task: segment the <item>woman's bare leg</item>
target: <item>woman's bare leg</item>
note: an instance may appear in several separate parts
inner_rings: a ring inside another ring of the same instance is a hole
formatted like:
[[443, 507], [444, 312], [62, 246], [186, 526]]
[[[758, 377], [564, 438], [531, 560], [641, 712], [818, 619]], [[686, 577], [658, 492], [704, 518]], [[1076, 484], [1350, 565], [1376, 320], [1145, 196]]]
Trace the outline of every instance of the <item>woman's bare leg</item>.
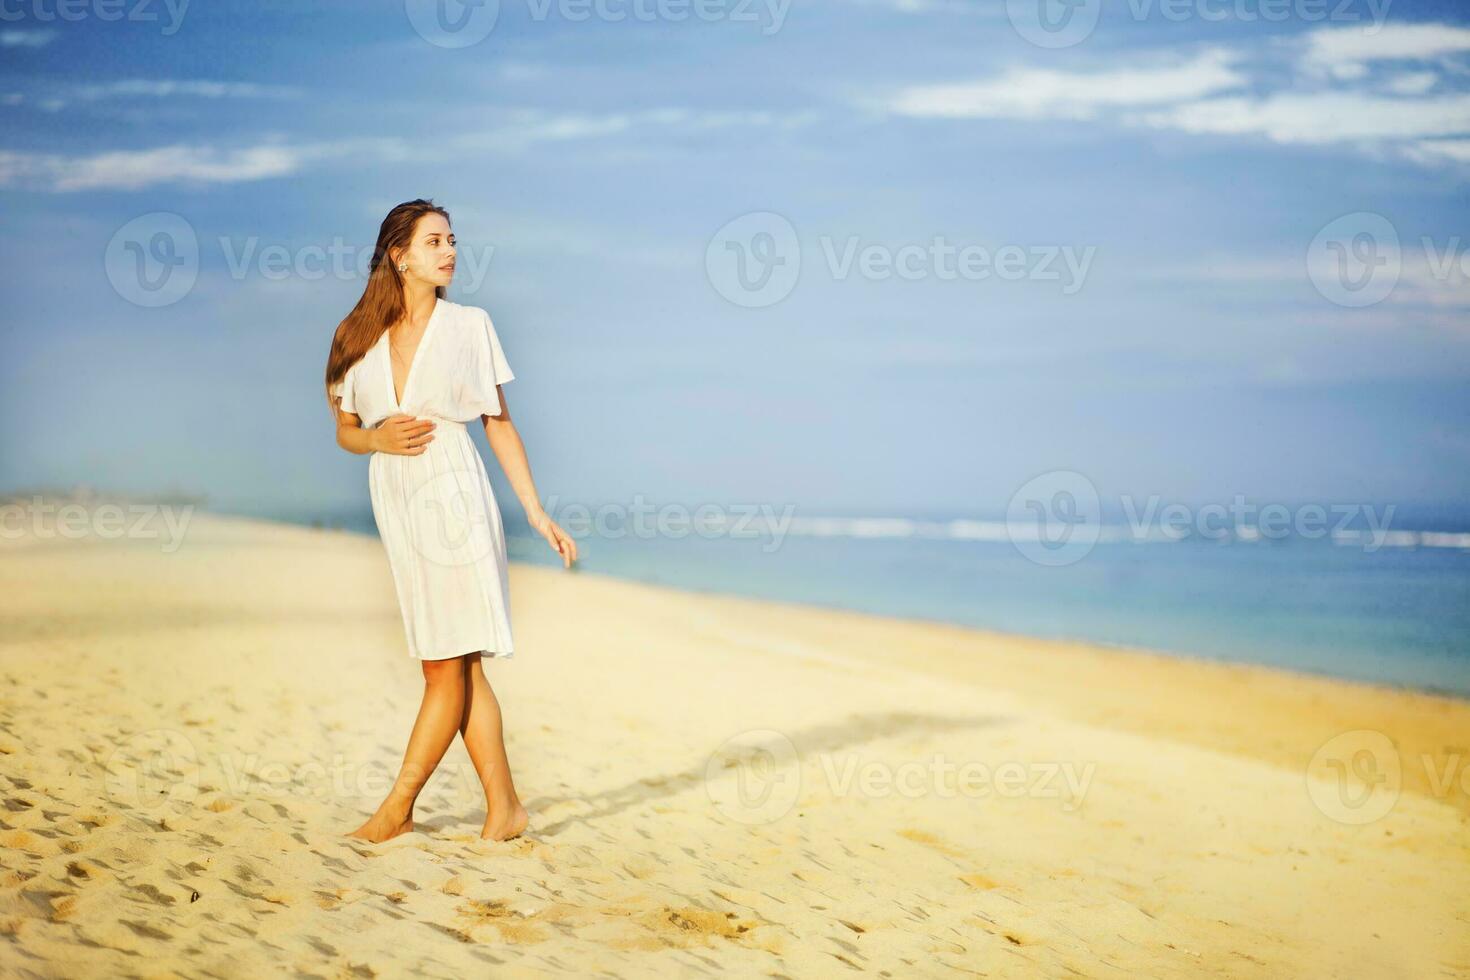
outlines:
[[417, 797], [451, 743], [463, 716], [466, 693], [463, 657], [421, 662], [426, 688], [398, 777], [376, 813], [359, 828], [346, 836], [378, 843], [413, 829], [412, 810]]
[[498, 701], [483, 671], [481, 656], [477, 653], [464, 658], [465, 705], [460, 725], [460, 732], [485, 792], [487, 803], [487, 817], [481, 834], [482, 838], [505, 840], [519, 835], [527, 827], [528, 815], [514, 788], [504, 742], [502, 716]]

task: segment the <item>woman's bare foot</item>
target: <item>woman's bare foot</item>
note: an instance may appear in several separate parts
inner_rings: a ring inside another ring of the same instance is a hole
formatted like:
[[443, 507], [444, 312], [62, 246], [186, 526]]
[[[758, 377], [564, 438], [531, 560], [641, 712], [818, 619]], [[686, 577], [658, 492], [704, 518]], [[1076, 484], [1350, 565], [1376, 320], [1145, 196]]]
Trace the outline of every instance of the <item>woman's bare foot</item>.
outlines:
[[517, 801], [513, 805], [493, 810], [482, 828], [481, 839], [503, 841], [519, 836], [528, 825], [528, 813], [522, 804]]
[[411, 809], [406, 812], [389, 809], [385, 803], [378, 811], [356, 830], [343, 836], [375, 843], [380, 843], [414, 829]]

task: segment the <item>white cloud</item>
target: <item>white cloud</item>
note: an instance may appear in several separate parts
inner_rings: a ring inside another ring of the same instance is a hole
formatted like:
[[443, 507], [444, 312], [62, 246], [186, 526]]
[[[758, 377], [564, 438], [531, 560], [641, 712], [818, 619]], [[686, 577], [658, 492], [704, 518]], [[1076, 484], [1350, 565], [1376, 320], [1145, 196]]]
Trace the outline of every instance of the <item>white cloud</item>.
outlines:
[[[1403, 303], [1448, 310], [1470, 311], [1470, 280], [1466, 276], [1466, 264], [1463, 251], [1457, 253], [1446, 250], [1434, 255], [1422, 254], [1412, 264], [1406, 254], [1403, 273], [1393, 297]], [[1461, 320], [1461, 328], [1467, 324]]]
[[23, 47], [40, 48], [50, 43], [58, 36], [56, 31], [44, 30], [7, 29], [0, 32], [0, 47], [10, 48], [17, 47]]
[[[1392, 293], [1381, 304], [1381, 309], [1427, 313], [1450, 311], [1470, 312], [1470, 243], [1457, 236], [1444, 240], [1406, 237], [1399, 251], [1400, 271]], [[1138, 269], [1136, 275], [1144, 282], [1190, 283], [1220, 283], [1235, 286], [1286, 287], [1308, 288], [1304, 252], [1287, 252], [1248, 257], [1233, 255], [1212, 256], [1205, 260]], [[1457, 326], [1463, 330], [1467, 322], [1462, 319]]]
[[1439, 140], [1419, 140], [1406, 150], [1414, 158], [1427, 163], [1452, 162], [1470, 164], [1470, 139], [1443, 139]]
[[1132, 121], [1159, 128], [1172, 128], [1192, 133], [1263, 135], [1279, 143], [1320, 144], [1353, 140], [1401, 140], [1458, 134], [1470, 130], [1470, 93], [1426, 99], [1394, 99], [1346, 93], [1324, 92], [1274, 95], [1260, 99], [1230, 98], [1197, 101], [1132, 116]]
[[452, 211], [456, 227], [486, 229], [495, 240], [519, 255], [533, 254], [554, 261], [566, 256], [600, 259], [616, 254], [618, 262], [626, 262], [671, 271], [687, 270], [690, 265], [688, 251], [639, 232], [630, 234], [629, 229], [579, 221], [570, 222], [539, 214], [535, 215], [484, 211], [468, 206], [455, 206]]
[[1289, 39], [1285, 45], [1255, 49], [1210, 48], [1188, 58], [1163, 65], [1152, 59], [1092, 72], [1018, 68], [990, 78], [958, 83], [909, 86], [875, 100], [880, 111], [901, 116], [956, 119], [984, 118], [1102, 120], [1189, 133], [1263, 137], [1279, 143], [1317, 145], [1342, 143], [1367, 153], [1393, 152], [1421, 163], [1466, 163], [1463, 141], [1448, 138], [1470, 135], [1470, 93], [1464, 92], [1465, 55], [1470, 52], [1470, 30], [1439, 24], [1401, 24], [1370, 28], [1325, 28]]
[[623, 133], [632, 125], [631, 116], [624, 114], [608, 114], [597, 116], [542, 116], [538, 114], [496, 132], [492, 139], [499, 139], [513, 144], [582, 140]]
[[1329, 73], [1340, 79], [1362, 78], [1371, 62], [1401, 60], [1426, 61], [1470, 51], [1470, 30], [1442, 24], [1426, 23], [1422, 24], [1388, 24], [1377, 27], [1322, 28], [1308, 35], [1306, 49], [1300, 62], [1305, 69]]
[[1388, 91], [1398, 95], [1422, 95], [1436, 86], [1438, 75], [1431, 71], [1400, 74], [1385, 80], [1382, 86]]
[[735, 110], [692, 110], [676, 106], [633, 113], [587, 114], [554, 114], [533, 110], [525, 110], [512, 114], [508, 123], [485, 130], [460, 134], [453, 139], [456, 146], [500, 152], [521, 152], [538, 143], [586, 140], [618, 135], [645, 127], [657, 127], [692, 132], [734, 127], [791, 129], [806, 125], [817, 119], [817, 114], [809, 111], [790, 113]]
[[98, 84], [75, 86], [68, 91], [73, 98], [93, 100], [112, 98], [186, 96], [208, 98], [298, 98], [301, 94], [300, 90], [292, 87], [245, 82], [225, 82], [205, 80], [159, 79], [127, 79]]
[[75, 85], [58, 89], [47, 89], [43, 97], [35, 97], [35, 104], [48, 111], [61, 111], [76, 102], [93, 102], [124, 99], [189, 97], [211, 99], [293, 99], [301, 97], [301, 91], [292, 87], [244, 82], [225, 82], [206, 80], [167, 79], [126, 79], [94, 84]]
[[1239, 87], [1247, 80], [1231, 66], [1235, 56], [1221, 50], [1209, 50], [1184, 63], [1080, 73], [1041, 69], [1017, 69], [993, 80], [966, 83], [910, 86], [884, 102], [884, 109], [901, 116], [960, 118], [1090, 119], [1109, 108], [1171, 103], [1183, 98], [1195, 98]]
[[1395, 75], [1383, 81], [1383, 88], [1398, 96], [1421, 96], [1439, 83], [1439, 76], [1434, 72], [1406, 72], [1401, 75]]
[[226, 183], [285, 175], [299, 168], [299, 155], [287, 146], [262, 146], [231, 150], [181, 144], [139, 151], [115, 151], [87, 156], [24, 153], [0, 151], [0, 186], [31, 185], [62, 192], [102, 189], [136, 189], [164, 182], [183, 180]]
[[[179, 181], [232, 183], [288, 176], [312, 161], [350, 158], [359, 162], [403, 161], [419, 158], [427, 141], [389, 137], [292, 144], [282, 140], [235, 148], [193, 144], [178, 144], [141, 150], [121, 150], [88, 155], [48, 154], [0, 150], [0, 187], [22, 186], [58, 192], [105, 189], [130, 190]], [[791, 128], [807, 124], [816, 114], [694, 110], [673, 107], [636, 113], [593, 115], [557, 115], [528, 110], [510, 115], [510, 122], [483, 130], [456, 134], [447, 141], [456, 150], [508, 153], [522, 152], [537, 143], [592, 140], [624, 133], [641, 126], [693, 131], [730, 127]]]
[[498, 68], [500, 76], [509, 81], [521, 82], [538, 81], [548, 77], [553, 73], [553, 68], [549, 65], [531, 62], [501, 62]]
[[1003, 4], [976, 3], [971, 0], [843, 0], [844, 5], [855, 6], [884, 7], [905, 14], [931, 14], [935, 13], [956, 14], [971, 17], [994, 19], [1003, 19], [1007, 16]]

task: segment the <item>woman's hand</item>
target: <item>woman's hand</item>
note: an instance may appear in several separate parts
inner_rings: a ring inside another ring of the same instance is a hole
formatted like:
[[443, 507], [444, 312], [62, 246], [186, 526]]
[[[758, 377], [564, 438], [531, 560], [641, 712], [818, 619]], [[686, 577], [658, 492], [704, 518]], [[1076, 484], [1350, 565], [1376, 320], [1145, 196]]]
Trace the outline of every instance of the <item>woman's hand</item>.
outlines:
[[433, 437], [434, 421], [427, 419], [419, 419], [410, 415], [400, 414], [388, 417], [375, 430], [373, 451], [391, 454], [414, 456], [422, 454]]
[[577, 556], [577, 547], [575, 541], [543, 511], [527, 517], [530, 525], [546, 539], [551, 548], [563, 558], [564, 568], [570, 568]]

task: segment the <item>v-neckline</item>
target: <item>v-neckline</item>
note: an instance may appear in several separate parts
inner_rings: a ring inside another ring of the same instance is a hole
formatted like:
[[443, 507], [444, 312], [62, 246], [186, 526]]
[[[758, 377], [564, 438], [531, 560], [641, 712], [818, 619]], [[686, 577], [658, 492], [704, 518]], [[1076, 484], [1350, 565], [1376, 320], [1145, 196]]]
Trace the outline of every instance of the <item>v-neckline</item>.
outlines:
[[395, 408], [401, 411], [408, 398], [414, 375], [414, 370], [427, 343], [437, 320], [444, 300], [436, 297], [435, 305], [426, 323], [423, 333], [407, 366], [402, 397], [398, 393], [393, 371], [392, 352], [392, 343], [389, 330], [385, 330], [382, 336], [387, 349], [386, 371], [389, 389], [394, 401]]

